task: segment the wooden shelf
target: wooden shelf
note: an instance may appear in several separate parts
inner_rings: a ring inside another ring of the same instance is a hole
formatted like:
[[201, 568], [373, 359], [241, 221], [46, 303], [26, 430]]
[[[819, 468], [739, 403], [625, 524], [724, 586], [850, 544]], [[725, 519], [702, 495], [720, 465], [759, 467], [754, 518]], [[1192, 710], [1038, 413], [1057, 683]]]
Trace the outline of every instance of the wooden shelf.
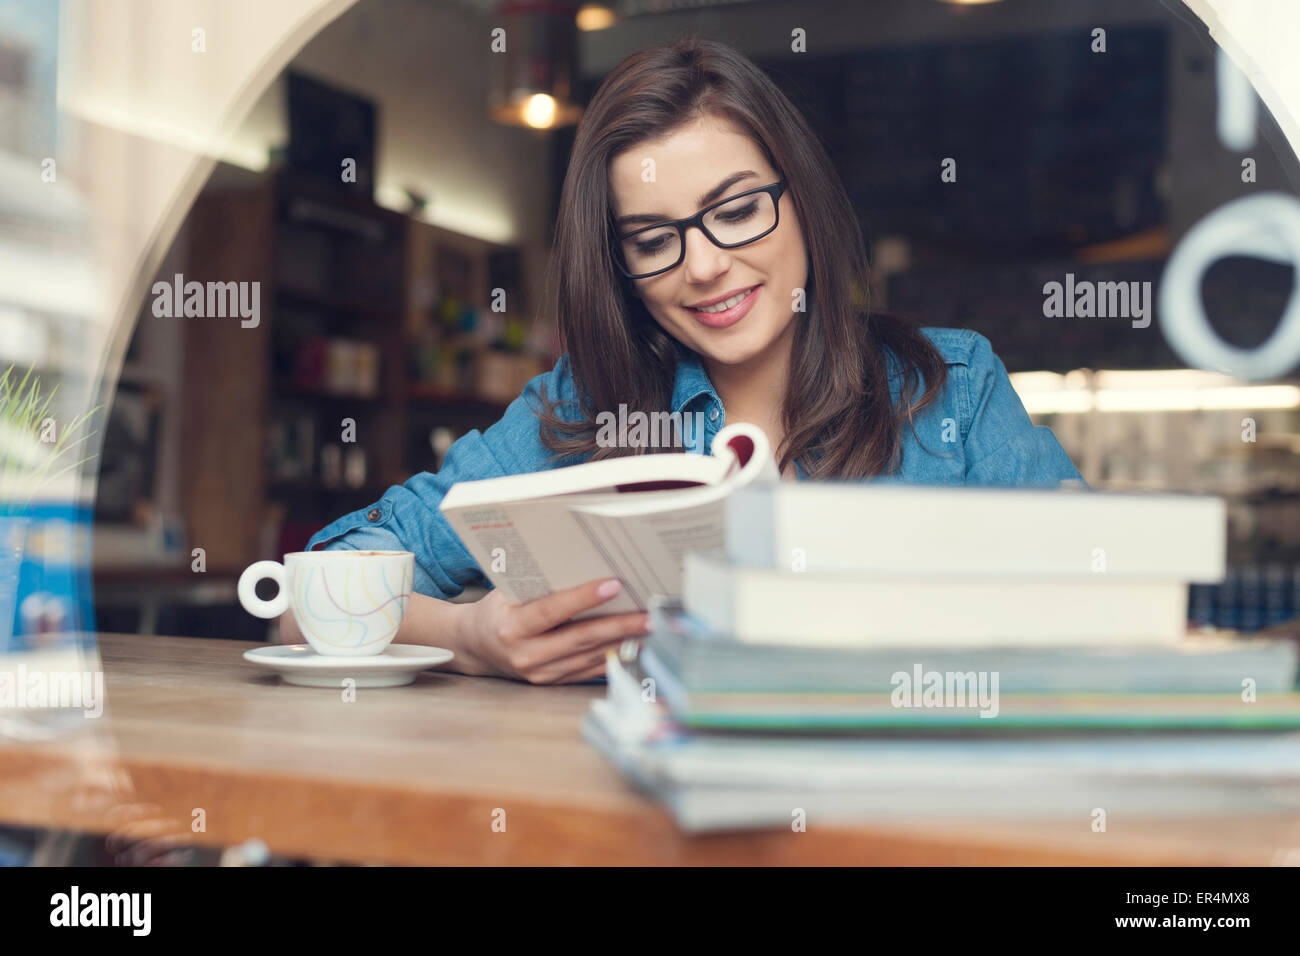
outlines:
[[304, 387], [272, 381], [272, 392], [279, 396], [287, 398], [298, 398], [315, 401], [344, 401], [353, 402], [376, 403], [383, 401], [382, 394], [369, 395], [341, 392], [333, 392], [322, 389]]
[[271, 478], [267, 479], [267, 489], [271, 491], [298, 492], [321, 492], [342, 495], [368, 495], [378, 498], [388, 487], [374, 483], [368, 483], [357, 488], [343, 484], [334, 485], [328, 484], [317, 478]]
[[[281, 533], [305, 537], [350, 510], [379, 499], [388, 488], [420, 470], [430, 458], [427, 432], [432, 425], [446, 425], [458, 433], [495, 422], [510, 401], [409, 381], [410, 337], [429, 321], [428, 303], [417, 303], [406, 293], [417, 283], [453, 291], [482, 308], [492, 288], [508, 288], [514, 309], [525, 310], [519, 264], [508, 261], [518, 250], [448, 233], [377, 206], [366, 197], [341, 193], [284, 170], [264, 176], [254, 188], [201, 194], [190, 215], [191, 253], [184, 272], [200, 277], [238, 275], [257, 279], [275, 307], [257, 329], [242, 329], [238, 323], [186, 323], [182, 510], [192, 539], [206, 547], [209, 566], [242, 567], [265, 555], [269, 520], [282, 522]], [[311, 334], [364, 341], [378, 348], [380, 375], [376, 395], [341, 393], [299, 384], [273, 370], [296, 368], [294, 340]], [[276, 478], [266, 455], [273, 423], [299, 431], [283, 441], [310, 441], [313, 447], [274, 449], [273, 454], [295, 454], [316, 465], [321, 438], [344, 413], [355, 415], [367, 455], [367, 482], [359, 488], [321, 482], [315, 466], [305, 478]], [[303, 199], [321, 206], [310, 216], [292, 214]], [[330, 209], [343, 209], [355, 220], [353, 229]]]
[[376, 302], [291, 287], [281, 283], [274, 291], [277, 296], [326, 310], [352, 313], [369, 314], [381, 313], [385, 314], [400, 313], [404, 306], [399, 302]]
[[464, 392], [439, 386], [412, 382], [407, 389], [407, 396], [409, 400], [435, 404], [476, 407], [490, 407], [504, 410], [509, 405], [509, 401]]

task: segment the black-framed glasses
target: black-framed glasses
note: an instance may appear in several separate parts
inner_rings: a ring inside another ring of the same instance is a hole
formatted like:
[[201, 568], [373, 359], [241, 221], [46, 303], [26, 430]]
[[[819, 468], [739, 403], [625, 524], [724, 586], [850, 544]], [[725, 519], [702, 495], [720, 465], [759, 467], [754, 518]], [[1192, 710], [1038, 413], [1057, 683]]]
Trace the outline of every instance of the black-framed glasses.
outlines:
[[722, 199], [688, 218], [651, 224], [616, 238], [616, 265], [630, 279], [648, 278], [671, 270], [683, 261], [685, 253], [685, 233], [688, 228], [697, 227], [715, 245], [722, 248], [733, 248], [751, 243], [771, 233], [779, 223], [779, 200], [786, 187], [784, 180], [773, 184], [753, 189]]

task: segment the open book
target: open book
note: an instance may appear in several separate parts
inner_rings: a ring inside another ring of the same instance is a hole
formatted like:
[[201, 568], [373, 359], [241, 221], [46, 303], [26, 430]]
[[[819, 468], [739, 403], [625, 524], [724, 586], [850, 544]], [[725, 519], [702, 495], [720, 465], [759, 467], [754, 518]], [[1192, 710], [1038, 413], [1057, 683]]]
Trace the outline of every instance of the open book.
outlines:
[[592, 462], [542, 472], [455, 483], [445, 496], [439, 508], [484, 573], [512, 602], [521, 603], [598, 578], [617, 577], [625, 584], [621, 595], [583, 614], [579, 618], [649, 609], [651, 595], [679, 598], [682, 591], [682, 568], [686, 551], [724, 554], [725, 500], [737, 487], [780, 479], [767, 436], [755, 425], [736, 423], [721, 430], [712, 443], [712, 457], [694, 453], [638, 455]]

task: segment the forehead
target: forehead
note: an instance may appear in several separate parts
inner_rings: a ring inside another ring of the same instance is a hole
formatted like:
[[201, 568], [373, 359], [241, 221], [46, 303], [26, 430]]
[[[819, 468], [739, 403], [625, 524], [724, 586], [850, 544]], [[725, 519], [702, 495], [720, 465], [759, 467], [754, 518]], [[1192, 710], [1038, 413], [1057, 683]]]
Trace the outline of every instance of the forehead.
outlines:
[[749, 169], [759, 173], [761, 179], [736, 186], [739, 190], [765, 184], [775, 178], [775, 173], [760, 147], [732, 122], [723, 117], [705, 115], [659, 138], [643, 141], [615, 156], [610, 162], [608, 172], [611, 202], [616, 216], [644, 213], [666, 213], [673, 217], [685, 217], [696, 212], [698, 198], [734, 172]]

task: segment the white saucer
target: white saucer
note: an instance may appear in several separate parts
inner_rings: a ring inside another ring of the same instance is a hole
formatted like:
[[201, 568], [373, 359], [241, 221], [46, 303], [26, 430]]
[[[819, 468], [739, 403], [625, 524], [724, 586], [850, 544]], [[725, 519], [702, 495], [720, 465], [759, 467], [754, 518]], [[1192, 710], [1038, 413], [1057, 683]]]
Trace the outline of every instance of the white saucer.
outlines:
[[362, 656], [321, 656], [307, 644], [263, 646], [244, 652], [243, 657], [250, 662], [278, 673], [286, 683], [304, 686], [339, 688], [344, 678], [352, 678], [359, 689], [405, 685], [413, 682], [418, 672], [450, 662], [456, 656], [450, 650], [422, 645], [390, 644], [382, 654]]

